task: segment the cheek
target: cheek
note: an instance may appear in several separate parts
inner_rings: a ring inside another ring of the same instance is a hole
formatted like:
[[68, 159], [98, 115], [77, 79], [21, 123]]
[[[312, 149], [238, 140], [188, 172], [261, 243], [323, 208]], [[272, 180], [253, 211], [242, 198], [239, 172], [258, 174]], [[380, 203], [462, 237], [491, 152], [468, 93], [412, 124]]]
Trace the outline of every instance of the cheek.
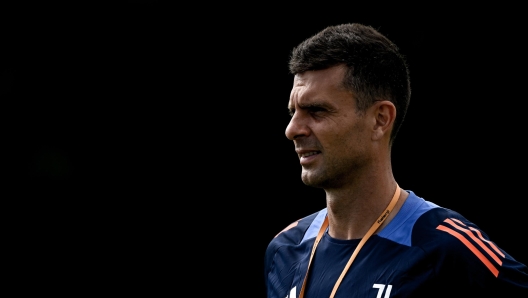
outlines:
[[350, 134], [346, 131], [339, 129], [336, 127], [332, 127], [332, 128], [319, 131], [316, 136], [319, 141], [324, 148], [329, 149], [333, 149], [345, 145], [348, 141]]
[[344, 150], [359, 152], [367, 150], [371, 142], [369, 133], [365, 126], [356, 124], [348, 129], [336, 134], [335, 135], [336, 144], [344, 148]]
[[353, 121], [345, 117], [341, 122], [330, 125], [322, 125], [314, 129], [313, 132], [315, 136], [325, 150], [343, 150], [341, 151], [350, 150], [363, 150], [360, 148], [366, 148], [371, 140], [365, 121]]

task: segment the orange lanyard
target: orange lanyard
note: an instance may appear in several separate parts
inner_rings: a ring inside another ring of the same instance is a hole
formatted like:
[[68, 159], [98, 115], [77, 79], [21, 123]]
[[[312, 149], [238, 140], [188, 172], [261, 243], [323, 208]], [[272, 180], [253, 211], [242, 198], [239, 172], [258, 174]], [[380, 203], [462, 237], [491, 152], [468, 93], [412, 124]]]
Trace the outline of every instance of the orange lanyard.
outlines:
[[[401, 188], [396, 184], [396, 190], [392, 199], [387, 208], [374, 223], [355, 249], [348, 262], [343, 270], [334, 287], [329, 298], [333, 298], [341, 282], [352, 263], [355, 258], [364, 244], [369, 238], [379, 227], [383, 223], [390, 213], [396, 204], [400, 195]], [[309, 261], [307, 270], [300, 293], [299, 298], [303, 298], [307, 280], [308, 274], [313, 257], [315, 253], [316, 248], [328, 226], [328, 217], [326, 216], [313, 245]]]

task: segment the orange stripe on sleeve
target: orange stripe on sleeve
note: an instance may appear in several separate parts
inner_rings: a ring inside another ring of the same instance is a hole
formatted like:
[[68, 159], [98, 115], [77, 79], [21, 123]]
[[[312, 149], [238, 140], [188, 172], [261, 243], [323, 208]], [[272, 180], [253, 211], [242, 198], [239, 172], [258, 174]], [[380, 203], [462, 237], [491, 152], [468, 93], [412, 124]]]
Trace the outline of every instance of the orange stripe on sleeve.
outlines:
[[480, 239], [481, 239], [487, 243], [499, 254], [504, 258], [505, 257], [504, 253], [502, 253], [498, 247], [491, 241], [489, 241], [485, 239], [484, 238], [479, 230], [471, 227], [469, 227], [469, 228], [477, 233]]
[[[494, 243], [490, 241], [485, 239], [482, 235], [480, 231], [480, 230], [470, 227], [468, 228], [475, 232], [476, 232], [481, 240], [486, 242], [487, 243], [500, 255], [504, 258], [506, 256], [500, 250]], [[468, 226], [461, 221], [457, 219], [453, 218], [450, 219], [458, 223], [463, 226]]]
[[463, 226], [466, 226], [463, 222], [455, 218], [452, 218], [450, 219], [458, 223]]
[[458, 225], [450, 219], [447, 219], [443, 221], [446, 222], [450, 224], [456, 228], [457, 229], [464, 232], [465, 233], [470, 237], [485, 251], [500, 265], [502, 265], [502, 261], [497, 257], [495, 253], [494, 253], [479, 239], [475, 237], [473, 233], [469, 230]]
[[440, 224], [437, 228], [437, 229], [448, 233], [452, 235], [458, 239], [475, 254], [492, 273], [495, 277], [497, 277], [499, 272], [498, 271], [488, 259], [472, 244], [463, 236], [457, 232], [445, 226], [441, 225]]

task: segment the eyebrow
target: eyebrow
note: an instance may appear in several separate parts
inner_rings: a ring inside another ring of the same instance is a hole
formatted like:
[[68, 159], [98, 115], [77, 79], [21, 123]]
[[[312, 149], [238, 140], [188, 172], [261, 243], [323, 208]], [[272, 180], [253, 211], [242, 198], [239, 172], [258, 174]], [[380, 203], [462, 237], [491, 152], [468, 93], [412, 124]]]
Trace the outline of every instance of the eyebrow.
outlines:
[[[304, 103], [299, 103], [298, 105], [300, 109], [304, 109], [319, 108], [323, 108], [327, 109], [329, 107], [328, 104], [319, 102], [309, 102], [311, 103], [302, 104]], [[288, 106], [288, 110], [291, 111], [295, 110], [295, 108], [289, 105]]]

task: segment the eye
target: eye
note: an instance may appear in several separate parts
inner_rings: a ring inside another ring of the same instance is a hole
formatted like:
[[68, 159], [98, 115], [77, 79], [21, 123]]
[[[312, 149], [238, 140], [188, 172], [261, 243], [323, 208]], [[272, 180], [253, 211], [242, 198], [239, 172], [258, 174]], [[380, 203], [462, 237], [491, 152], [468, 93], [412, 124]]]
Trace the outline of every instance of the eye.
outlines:
[[314, 115], [319, 115], [327, 111], [325, 108], [318, 106], [312, 106], [307, 109], [310, 114], [316, 116]]
[[325, 109], [321, 107], [315, 106], [314, 107], [310, 107], [309, 110], [311, 113], [315, 113], [325, 111]]

